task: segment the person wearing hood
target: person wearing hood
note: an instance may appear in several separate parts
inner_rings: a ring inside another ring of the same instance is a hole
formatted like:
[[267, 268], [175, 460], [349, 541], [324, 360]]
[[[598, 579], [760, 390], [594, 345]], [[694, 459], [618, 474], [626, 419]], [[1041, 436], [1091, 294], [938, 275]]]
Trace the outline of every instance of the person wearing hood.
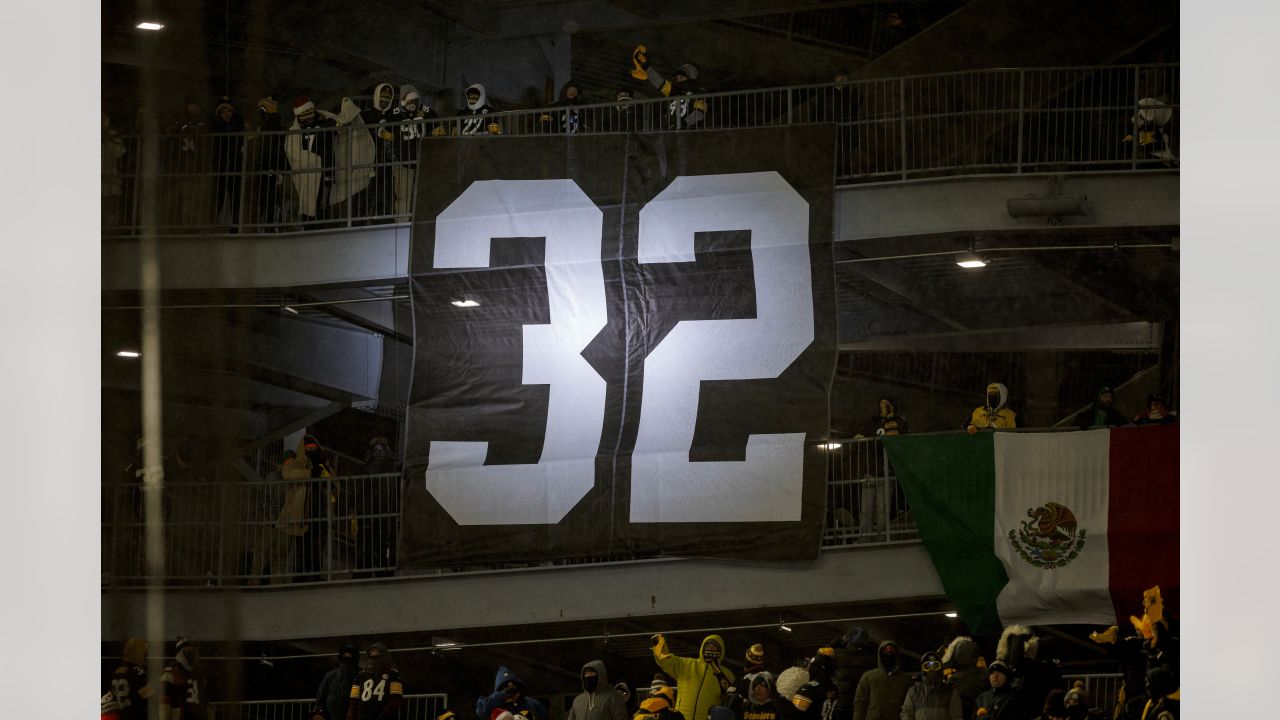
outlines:
[[705, 637], [700, 644], [698, 656], [693, 658], [677, 656], [671, 653], [664, 637], [659, 633], [651, 637], [651, 650], [656, 663], [661, 670], [674, 678], [679, 689], [676, 708], [685, 718], [702, 720], [706, 718], [711, 707], [725, 705], [729, 688], [733, 686], [734, 674], [720, 664], [725, 652], [724, 640], [718, 635], [713, 634]]
[[784, 715], [795, 720], [816, 720], [830, 717], [836, 703], [836, 688], [832, 680], [835, 668], [835, 650], [830, 647], [821, 647], [807, 663], [806, 672], [808, 680], [792, 693], [789, 707], [784, 707]]
[[1015, 720], [1017, 717], [1019, 693], [1013, 682], [1014, 676], [1013, 670], [1004, 661], [997, 659], [988, 666], [988, 679], [990, 688], [979, 695], [975, 703], [975, 712], [973, 716], [975, 720]]
[[963, 704], [957, 690], [945, 681], [941, 657], [935, 652], [930, 651], [921, 656], [921, 671], [919, 679], [908, 691], [901, 710], [901, 720], [963, 720]]
[[148, 703], [154, 692], [148, 682], [146, 663], [148, 645], [142, 638], [130, 637], [124, 644], [121, 658], [122, 662], [113, 672], [109, 691], [118, 706], [118, 716], [123, 720], [148, 720]]
[[293, 108], [295, 126], [289, 129], [298, 131], [301, 152], [314, 154], [318, 159], [319, 167], [306, 176], [313, 179], [301, 184], [299, 192], [313, 192], [315, 196], [314, 206], [304, 203], [314, 214], [302, 212], [298, 215], [303, 222], [327, 216], [329, 194], [335, 181], [336, 165], [336, 121], [332, 118], [317, 112], [315, 104], [309, 97], [301, 96], [294, 99]]
[[483, 84], [473, 83], [467, 87], [464, 93], [467, 106], [458, 113], [461, 118], [461, 135], [502, 134], [502, 127], [495, 117], [490, 116], [497, 112], [488, 102], [487, 93]]
[[199, 665], [199, 654], [197, 646], [187, 638], [179, 636], [175, 646], [175, 659], [173, 663], [165, 667], [162, 675], [161, 716], [164, 720], [204, 720], [208, 715], [207, 707], [209, 702], [207, 681]]
[[911, 676], [900, 667], [900, 652], [897, 644], [889, 639], [880, 643], [877, 650], [877, 668], [867, 671], [859, 680], [854, 699], [853, 720], [898, 720], [907, 692], [912, 684]]
[[640, 80], [647, 80], [665, 97], [674, 97], [669, 106], [670, 127], [674, 129], [693, 129], [703, 126], [706, 117], [707, 106], [706, 100], [700, 97], [692, 98], [691, 96], [703, 94], [705, 90], [695, 84], [698, 74], [697, 67], [687, 62], [675, 68], [673, 72], [673, 80], [665, 80], [658, 71], [648, 64], [645, 45], [639, 45], [633, 50], [632, 57], [633, 68], [631, 72], [632, 76]]
[[[255, 112], [257, 136], [252, 139], [246, 149], [249, 190], [247, 194], [252, 204], [249, 220], [250, 224], [273, 224], [280, 221], [277, 214], [281, 198], [281, 176], [288, 166], [288, 160], [284, 151], [285, 143], [284, 128], [277, 101], [269, 96], [258, 100]], [[262, 228], [266, 232], [277, 232], [277, 227]]]
[[557, 102], [552, 103], [551, 108], [565, 108], [559, 112], [551, 111], [543, 113], [540, 117], [542, 132], [547, 133], [575, 133], [588, 129], [583, 122], [584, 117], [580, 116], [575, 107], [584, 104], [581, 94], [581, 88], [577, 82], [569, 80], [561, 89]]
[[357, 659], [358, 652], [353, 645], [345, 644], [338, 649], [337, 656], [339, 665], [326, 673], [318, 687], [312, 714], [313, 720], [345, 720], [352, 687], [359, 669]]
[[742, 694], [736, 695], [729, 708], [739, 720], [780, 720], [781, 710], [777, 701], [778, 696], [775, 689], [775, 682], [773, 674], [762, 669], [748, 674], [744, 673], [741, 684], [745, 686]]
[[1078, 426], [1081, 430], [1093, 427], [1110, 427], [1126, 425], [1129, 421], [1114, 408], [1115, 397], [1112, 388], [1104, 386], [1098, 392], [1091, 408], [1085, 412]]
[[614, 105], [601, 113], [603, 127], [601, 129], [606, 132], [621, 132], [632, 131], [640, 129], [639, 116], [634, 103], [634, 92], [629, 88], [621, 88], [616, 91]]
[[411, 210], [416, 182], [418, 157], [420, 140], [429, 134], [437, 136], [445, 134], [443, 126], [437, 123], [438, 116], [432, 107], [425, 105], [417, 88], [410, 84], [403, 84], [400, 88], [398, 104], [389, 110], [386, 119], [392, 134], [396, 161], [393, 171], [394, 177], [395, 213], [398, 218], [408, 218]]
[[666, 677], [659, 673], [654, 679], [649, 689], [649, 694], [639, 703], [639, 708], [633, 716], [631, 720], [686, 720], [685, 716], [676, 709], [676, 692], [674, 688], [670, 687]]
[[214, 211], [215, 219], [222, 218], [233, 233], [238, 231], [241, 174], [246, 126], [243, 117], [236, 111], [228, 96], [222, 96], [216, 105], [210, 127], [213, 135], [213, 144], [216, 193]]
[[609, 684], [607, 669], [601, 660], [594, 660], [586, 663], [581, 669], [580, 676], [582, 682], [583, 692], [574, 698], [567, 720], [627, 720], [626, 700], [616, 688]]
[[396, 159], [394, 127], [386, 125], [396, 102], [396, 93], [392, 84], [383, 82], [376, 85], [371, 95], [371, 106], [360, 110], [360, 117], [372, 137], [375, 149], [374, 166], [370, 171], [371, 182], [367, 188], [360, 193], [359, 214], [366, 218], [376, 218], [391, 214], [393, 207], [393, 169]]
[[526, 686], [516, 674], [507, 667], [501, 666], [495, 676], [493, 692], [489, 695], [478, 698], [476, 704], [476, 712], [477, 720], [509, 720], [516, 716], [524, 716], [524, 720], [547, 720], [548, 716], [546, 708], [537, 700], [528, 696]]
[[1012, 669], [1019, 693], [1015, 717], [1025, 720], [1033, 720], [1041, 714], [1045, 699], [1051, 690], [1063, 687], [1064, 682], [1061, 673], [1056, 664], [1039, 659], [1039, 639], [1030, 628], [1019, 625], [1011, 625], [1004, 630], [997, 647], [996, 657]]
[[400, 671], [393, 661], [387, 646], [381, 642], [375, 642], [366, 649], [367, 662], [365, 666], [356, 676], [350, 687], [349, 702], [346, 708], [345, 720], [389, 720], [396, 717], [400, 707], [405, 703]]
[[879, 399], [878, 408], [878, 414], [869, 419], [866, 436], [871, 437], [878, 437], [886, 435], [896, 435], [909, 433], [909, 426], [906, 418], [897, 412], [897, 405], [891, 397], [883, 396]]
[[[360, 518], [357, 532], [358, 570], [352, 577], [381, 577], [393, 575], [396, 562], [396, 539], [398, 530], [400, 478], [371, 477], [351, 482], [358, 482], [355, 493], [357, 505], [356, 513]], [[371, 439], [360, 473], [364, 475], [399, 475], [401, 466], [386, 437], [380, 435]]]
[[1070, 720], [1068, 710], [1065, 704], [1065, 699], [1066, 691], [1060, 688], [1055, 688], [1048, 693], [1045, 700], [1042, 711], [1038, 720]]
[[1180, 690], [1178, 680], [1173, 671], [1168, 666], [1158, 666], [1148, 669], [1146, 676], [1146, 690], [1147, 700], [1142, 713], [1141, 720], [1178, 720], [1180, 709]]
[[1133, 422], [1137, 425], [1156, 424], [1172, 424], [1177, 422], [1177, 413], [1168, 408], [1168, 404], [1164, 397], [1158, 394], [1149, 394], [1147, 398], [1147, 410], [1135, 417]]
[[993, 382], [986, 387], [986, 405], [975, 408], [972, 413], [966, 428], [971, 434], [981, 429], [999, 429], [1016, 428], [1016, 413], [1007, 407], [1008, 393], [1007, 387], [1000, 383]]
[[941, 660], [947, 683], [956, 690], [961, 700], [964, 718], [972, 718], [976, 697], [989, 688], [985, 662], [981, 656], [980, 648], [974, 640], [966, 636], [957, 636], [947, 647], [942, 656]]
[[324, 479], [334, 477], [329, 467], [326, 453], [314, 435], [306, 434], [299, 442], [295, 460], [288, 469], [282, 470], [285, 479], [300, 481], [286, 489], [285, 508], [282, 513], [295, 509], [291, 502], [290, 492], [301, 492], [304, 498], [296, 529], [298, 538], [294, 545], [294, 570], [299, 575], [318, 574], [322, 566], [328, 526], [330, 494], [328, 484]]

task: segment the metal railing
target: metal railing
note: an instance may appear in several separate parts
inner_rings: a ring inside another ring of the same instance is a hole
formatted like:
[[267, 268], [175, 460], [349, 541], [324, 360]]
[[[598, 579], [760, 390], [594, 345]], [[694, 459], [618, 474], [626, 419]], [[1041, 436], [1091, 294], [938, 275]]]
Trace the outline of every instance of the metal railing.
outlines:
[[1077, 680], [1083, 681], [1085, 691], [1088, 696], [1090, 706], [1102, 710], [1102, 717], [1112, 717], [1117, 701], [1119, 691], [1123, 684], [1124, 676], [1120, 673], [1102, 673], [1098, 674], [1086, 674], [1064, 675], [1065, 689], [1069, 691]]
[[[213, 478], [173, 479], [165, 483], [164, 522], [166, 569], [161, 581], [170, 585], [271, 585], [289, 582], [318, 582], [394, 575], [396, 571], [399, 537], [401, 476], [397, 474], [347, 476], [296, 482], [277, 479], [250, 480], [231, 472], [218, 472]], [[840, 441], [839, 448], [828, 449], [828, 478], [821, 548], [908, 541], [919, 535], [880, 443], [873, 438]], [[143, 551], [142, 490], [136, 483], [103, 483], [102, 567], [103, 583], [120, 588], [147, 583]], [[439, 574], [553, 565], [575, 565], [638, 560], [641, 556], [619, 553], [607, 556], [576, 557], [537, 563], [486, 564], [404, 571], [398, 574]]]
[[[209, 704], [210, 720], [311, 720], [315, 699], [285, 699], [276, 700], [213, 702]], [[448, 694], [405, 694], [405, 702], [396, 716], [402, 720], [433, 720], [448, 708]]]
[[339, 127], [304, 130], [211, 134], [189, 129], [151, 138], [160, 163], [157, 175], [144, 177], [139, 170], [144, 137], [104, 133], [102, 193], [104, 234], [131, 234], [140, 230], [141, 189], [155, 192], [157, 211], [153, 229], [163, 234], [201, 232], [277, 232], [407, 221], [412, 215], [417, 152], [435, 138], [681, 131], [834, 123], [838, 126], [833, 170], [838, 184], [900, 181], [959, 175], [1168, 169], [1178, 166], [1180, 87], [1178, 64], [1089, 67], [996, 69], [698, 95], [493, 113], [489, 115], [366, 125], [348, 102]]

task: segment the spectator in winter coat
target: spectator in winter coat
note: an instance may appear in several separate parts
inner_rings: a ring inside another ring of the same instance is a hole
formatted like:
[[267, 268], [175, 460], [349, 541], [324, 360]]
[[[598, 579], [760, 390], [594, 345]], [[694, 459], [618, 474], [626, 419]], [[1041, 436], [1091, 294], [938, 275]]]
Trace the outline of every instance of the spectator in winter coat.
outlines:
[[662, 634], [654, 634], [651, 649], [656, 663], [662, 671], [675, 678], [679, 690], [676, 708], [688, 719], [706, 720], [710, 707], [727, 704], [727, 690], [733, 686], [734, 676], [731, 671], [721, 666], [720, 661], [724, 654], [724, 641], [719, 635], [709, 635], [702, 640], [697, 658], [680, 657], [671, 653]]
[[1169, 409], [1166, 401], [1161, 395], [1153, 394], [1147, 396], [1147, 410], [1135, 417], [1134, 423], [1138, 425], [1153, 424], [1171, 424], [1177, 422], [1177, 413]]
[[478, 698], [476, 704], [476, 715], [478, 720], [495, 720], [504, 710], [514, 716], [523, 715], [530, 720], [547, 720], [548, 716], [546, 708], [537, 700], [528, 696], [526, 686], [516, 674], [503, 665], [495, 675], [494, 690], [490, 695]]
[[1002, 383], [990, 383], [986, 390], [986, 404], [974, 409], [966, 428], [972, 433], [982, 429], [995, 429], [1016, 428], [1016, 413], [1007, 407], [1008, 391]]
[[1127, 424], [1127, 420], [1114, 407], [1114, 391], [1109, 387], [1104, 386], [1098, 392], [1091, 409], [1085, 413], [1079, 425], [1080, 428], [1122, 426]]
[[214, 209], [215, 219], [220, 218], [236, 233], [239, 222], [239, 207], [245, 123], [228, 98], [223, 96], [217, 104], [210, 127], [214, 134], [213, 143], [216, 195]]
[[558, 111], [547, 111], [540, 116], [541, 130], [545, 133], [576, 133], [592, 129], [586, 126], [586, 114], [580, 114], [576, 107], [584, 104], [580, 86], [575, 81], [570, 80], [562, 87], [558, 100], [552, 104], [550, 108], [563, 108]]
[[835, 687], [831, 680], [834, 670], [834, 648], [823, 647], [811, 658], [806, 669], [808, 680], [791, 694], [789, 707], [783, 706], [785, 716], [794, 720], [816, 720], [830, 717], [835, 705]]
[[496, 117], [491, 117], [496, 112], [495, 108], [488, 104], [487, 93], [483, 84], [473, 83], [465, 89], [466, 107], [459, 112], [461, 120], [461, 135], [502, 134], [502, 127]]
[[959, 692], [944, 681], [941, 657], [935, 652], [926, 652], [921, 659], [921, 678], [909, 689], [901, 710], [901, 720], [963, 720], [963, 708]]
[[1067, 692], [1060, 688], [1054, 688], [1046, 697], [1043, 708], [1038, 720], [1069, 720], [1069, 714], [1064, 699]]
[[368, 660], [365, 667], [357, 673], [350, 688], [350, 697], [347, 709], [346, 720], [391, 720], [397, 716], [399, 709], [404, 703], [404, 694], [400, 671], [394, 662], [386, 645], [376, 641], [365, 650]]
[[696, 129], [704, 124], [707, 111], [706, 99], [701, 98], [692, 99], [688, 96], [699, 95], [706, 91], [695, 84], [698, 74], [696, 66], [688, 63], [680, 65], [673, 72], [674, 80], [667, 80], [648, 64], [645, 46], [641, 45], [635, 48], [632, 55], [633, 68], [631, 72], [632, 76], [640, 80], [648, 80], [665, 97], [679, 98], [671, 101], [669, 105], [669, 127], [673, 129]]
[[750, 683], [753, 675], [764, 670], [764, 650], [762, 644], [756, 643], [749, 647], [744, 656], [745, 666], [738, 680], [730, 690], [726, 704], [735, 714], [741, 717], [742, 708], [750, 701]]
[[1178, 681], [1172, 670], [1165, 666], [1157, 666], [1148, 670], [1146, 678], [1146, 692], [1148, 699], [1143, 711], [1142, 720], [1178, 720], [1180, 709], [1180, 690], [1178, 686]]
[[[282, 190], [280, 182], [289, 162], [284, 152], [285, 142], [283, 121], [278, 111], [278, 102], [269, 96], [258, 101], [256, 111], [257, 132], [261, 133], [251, 140], [246, 149], [246, 159], [249, 189], [247, 195], [251, 204], [249, 222], [253, 224], [275, 224], [283, 220], [278, 214]], [[277, 227], [264, 228], [268, 232], [276, 232]]]
[[400, 87], [400, 102], [386, 114], [394, 140], [397, 163], [394, 167], [395, 212], [397, 217], [408, 218], [416, 186], [418, 152], [421, 139], [429, 134], [437, 136], [445, 134], [442, 126], [434, 122], [438, 117], [433, 108], [423, 104], [419, 92], [413, 85], [405, 84]]
[[1001, 660], [997, 659], [988, 666], [988, 676], [990, 689], [980, 694], [975, 703], [974, 720], [1013, 720], [1017, 717], [1018, 693], [1013, 683], [1013, 670]]
[[1042, 713], [1045, 700], [1051, 690], [1063, 687], [1062, 675], [1056, 664], [1038, 659], [1039, 640], [1029, 628], [1018, 625], [1011, 625], [1004, 630], [997, 648], [997, 658], [1013, 670], [1019, 695], [1015, 717], [1025, 720], [1034, 720]]
[[872, 437], [878, 437], [884, 435], [896, 435], [909, 433], [909, 426], [905, 417], [897, 413], [896, 404], [890, 397], [880, 397], [878, 415], [872, 417], [868, 423], [866, 435]]
[[948, 672], [947, 683], [958, 691], [962, 704], [962, 711], [965, 718], [972, 718], [976, 697], [989, 688], [985, 663], [981, 657], [978, 645], [970, 637], [961, 636], [954, 639], [947, 647], [942, 657], [944, 673]]
[[745, 694], [735, 697], [736, 707], [729, 707], [739, 720], [779, 720], [781, 716], [774, 685], [773, 675], [767, 671], [759, 670], [749, 675], [745, 675], [741, 683], [746, 685]]
[[312, 716], [313, 720], [345, 720], [351, 688], [358, 672], [357, 658], [358, 652], [354, 646], [347, 644], [339, 648], [337, 655], [339, 665], [326, 673], [318, 687]]
[[165, 667], [161, 678], [162, 688], [160, 699], [160, 717], [172, 720], [204, 720], [209, 717], [208, 703], [210, 702], [208, 682], [199, 663], [200, 658], [197, 646], [185, 637], [177, 637], [174, 662]]
[[899, 648], [895, 642], [887, 640], [880, 643], [877, 652], [877, 668], [864, 673], [860, 680], [855, 694], [853, 720], [898, 720], [900, 713], [906, 694], [912, 683], [911, 676], [900, 668]]
[[567, 720], [628, 720], [624, 697], [608, 683], [607, 669], [602, 661], [594, 660], [583, 665], [580, 675], [584, 691], [574, 698]]
[[685, 716], [675, 709], [676, 699], [676, 690], [670, 687], [666, 679], [660, 674], [655, 677], [649, 691], [649, 696], [640, 701], [639, 708], [631, 720], [686, 720]]

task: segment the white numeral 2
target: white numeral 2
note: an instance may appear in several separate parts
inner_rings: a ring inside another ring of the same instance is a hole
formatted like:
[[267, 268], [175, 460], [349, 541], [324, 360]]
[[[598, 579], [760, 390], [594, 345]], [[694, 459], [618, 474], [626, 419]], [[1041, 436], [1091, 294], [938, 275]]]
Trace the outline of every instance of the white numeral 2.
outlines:
[[765, 379], [779, 376], [814, 339], [813, 306], [808, 236], [808, 204], [779, 174], [767, 173], [680, 177], [641, 210], [639, 222], [639, 263], [694, 261], [694, 232], [713, 230], [750, 230], [757, 310], [755, 319], [681, 321], [645, 359], [640, 425], [632, 459], [630, 521], [634, 522], [800, 521], [805, 432], [749, 435], [744, 462], [689, 462], [689, 456], [697, 415], [700, 384], [704, 380]]

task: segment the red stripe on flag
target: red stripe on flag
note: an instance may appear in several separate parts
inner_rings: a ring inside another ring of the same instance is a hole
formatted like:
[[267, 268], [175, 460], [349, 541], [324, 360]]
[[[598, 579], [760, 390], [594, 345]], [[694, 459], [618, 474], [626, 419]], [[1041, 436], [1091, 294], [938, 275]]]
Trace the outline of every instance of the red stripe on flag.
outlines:
[[1124, 631], [1130, 615], [1142, 617], [1142, 591], [1159, 584], [1168, 617], [1176, 617], [1178, 611], [1179, 563], [1179, 429], [1176, 425], [1115, 428], [1111, 430], [1108, 534], [1110, 563], [1109, 584], [1118, 622]]

